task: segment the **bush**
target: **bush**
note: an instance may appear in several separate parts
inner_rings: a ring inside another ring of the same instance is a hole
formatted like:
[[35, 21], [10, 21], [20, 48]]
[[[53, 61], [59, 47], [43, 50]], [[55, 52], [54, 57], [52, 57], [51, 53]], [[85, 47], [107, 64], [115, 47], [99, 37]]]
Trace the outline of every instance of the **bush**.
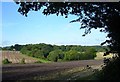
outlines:
[[13, 62], [11, 62], [6, 58], [7, 59], [2, 60], [3, 65], [4, 64], [9, 64]]
[[59, 57], [58, 54], [59, 56], [58, 51], [51, 51], [48, 56], [48, 58], [47, 56], [48, 60], [52, 61], [57, 62]]
[[68, 50], [65, 54], [64, 60], [79, 60], [80, 58], [80, 53], [77, 52], [79, 51], [71, 50], [69, 52]]

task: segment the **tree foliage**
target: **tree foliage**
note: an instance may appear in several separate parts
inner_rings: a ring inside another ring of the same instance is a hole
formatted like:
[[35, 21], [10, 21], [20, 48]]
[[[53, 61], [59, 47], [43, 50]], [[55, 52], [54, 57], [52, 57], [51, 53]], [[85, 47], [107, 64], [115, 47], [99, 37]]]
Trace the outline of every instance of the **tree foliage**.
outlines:
[[[26, 54], [26, 55], [38, 58], [42, 58], [45, 59], [45, 58], [49, 60], [57, 62], [58, 60], [59, 59], [67, 61], [74, 60], [81, 60], [90, 59], [94, 59], [96, 56], [96, 52], [101, 50], [103, 49], [105, 49], [100, 46], [87, 46], [73, 45], [65, 45], [67, 46], [63, 45], [60, 46], [47, 44], [40, 43], [42, 44], [31, 44], [23, 45], [25, 46], [21, 49], [21, 53]], [[46, 57], [46, 53], [47, 51], [47, 55]], [[97, 47], [97, 49], [95, 48]]]
[[3, 50], [11, 50], [20, 51], [22, 49], [23, 45], [15, 44], [15, 45], [3, 47], [0, 48]]
[[19, 12], [23, 15], [27, 16], [27, 14], [31, 11], [37, 11], [42, 9], [40, 8], [43, 8], [43, 12], [42, 13], [47, 16], [47, 15], [54, 14], [64, 16], [66, 18], [70, 16], [68, 15], [74, 15], [78, 16], [78, 18], [74, 20], [70, 21], [73, 22], [80, 22], [80, 27], [81, 29], [85, 29], [85, 34], [84, 32], [83, 36], [87, 34], [91, 33], [91, 29], [95, 29], [100, 28], [100, 31], [102, 32], [106, 32], [110, 33], [106, 36], [110, 38], [110, 40], [107, 40], [101, 44], [103, 44], [108, 43], [108, 47], [109, 46], [111, 50], [109, 51], [114, 52], [115, 52], [119, 53], [120, 45], [120, 30], [116, 28], [119, 27], [120, 27], [120, 22], [119, 24], [120, 18], [120, 2], [110, 3], [112, 2], [102, 3], [94, 2], [90, 3], [86, 2], [87, 3], [81, 2], [56, 2], [58, 3], [52, 2], [24, 2], [19, 2], [15, 0], [16, 2], [16, 4], [20, 5], [18, 11]]
[[48, 45], [43, 43], [39, 44], [31, 45], [33, 44], [24, 45], [24, 46], [21, 50], [22, 53], [27, 55], [30, 56], [38, 58], [46, 58], [53, 49], [52, 45]]
[[[66, 18], [70, 16], [68, 15], [74, 15], [78, 16], [78, 18], [74, 20], [70, 21], [73, 22], [80, 22], [80, 29], [85, 29], [85, 33], [82, 35], [85, 36], [87, 34], [91, 33], [91, 29], [95, 29], [100, 28], [101, 33], [102, 32], [106, 32], [108, 33], [107, 38], [108, 36], [109, 40], [107, 40], [100, 45], [102, 45], [106, 43], [109, 45], [107, 46], [111, 49], [108, 51], [107, 51], [105, 55], [110, 52], [119, 54], [118, 55], [119, 58], [120, 56], [120, 29], [117, 27], [120, 27], [120, 22], [119, 24], [120, 18], [120, 2], [112, 3], [111, 2], [107, 3], [95, 3], [97, 2], [92, 3], [76, 2], [61, 2], [57, 3], [53, 2], [25, 2], [27, 1], [22, 2], [18, 2], [20, 0], [17, 0], [17, 2], [16, 3], [20, 5], [18, 12], [19, 12], [23, 15], [27, 16], [28, 12], [34, 10], [32, 11], [37, 11], [43, 8], [43, 14], [45, 15], [56, 14], [57, 16], [60, 15], [64, 16]], [[115, 73], [117, 77], [118, 80], [119, 78], [119, 74], [117, 73]], [[106, 76], [110, 73], [107, 71], [108, 72], [104, 72]], [[117, 59], [119, 60], [115, 63], [119, 63], [120, 62], [120, 58]], [[117, 65], [115, 69], [120, 69], [119, 65], [118, 67]], [[113, 77], [114, 81], [116, 78]], [[109, 70], [108, 68], [107, 70]], [[111, 76], [113, 76], [112, 74]]]
[[94, 59], [96, 56], [96, 52], [95, 48], [89, 47], [85, 49], [87, 50], [85, 52], [81, 52], [76, 50], [72, 50], [72, 49], [66, 52], [65, 55], [64, 60], [83, 60]]
[[57, 62], [59, 57], [58, 58], [59, 54], [59, 51], [57, 50], [53, 51], [51, 51], [48, 56], [48, 58], [47, 56], [48, 60], [50, 60], [56, 62]]
[[96, 58], [96, 50], [93, 48], [89, 48], [84, 54], [86, 57], [86, 59], [94, 59], [95, 56]]
[[65, 60], [70, 60], [68, 61], [73, 60], [79, 60], [80, 58], [80, 53], [79, 55], [78, 51], [72, 50], [68, 51], [65, 53], [64, 61]]

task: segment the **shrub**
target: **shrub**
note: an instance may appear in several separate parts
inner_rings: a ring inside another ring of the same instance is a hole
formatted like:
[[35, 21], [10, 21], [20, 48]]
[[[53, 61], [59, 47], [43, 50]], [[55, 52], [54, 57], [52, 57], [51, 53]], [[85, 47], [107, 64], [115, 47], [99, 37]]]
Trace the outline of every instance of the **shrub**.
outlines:
[[3, 64], [8, 64], [13, 62], [9, 61], [7, 58], [3, 60], [2, 61]]
[[48, 60], [52, 61], [57, 62], [59, 57], [57, 56], [59, 55], [57, 51], [51, 51], [48, 56], [48, 58], [47, 56]]
[[72, 60], [79, 60], [81, 56], [80, 57], [81, 54], [77, 52], [79, 51], [73, 50], [69, 50], [71, 51], [67, 51], [65, 54], [64, 60], [69, 60], [67, 61]]

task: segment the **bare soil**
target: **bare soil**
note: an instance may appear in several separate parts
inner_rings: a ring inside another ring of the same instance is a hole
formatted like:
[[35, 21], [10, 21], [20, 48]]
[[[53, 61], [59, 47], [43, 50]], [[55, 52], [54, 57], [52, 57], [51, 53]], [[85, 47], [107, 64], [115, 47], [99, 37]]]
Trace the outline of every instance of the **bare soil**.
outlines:
[[26, 55], [24, 55], [21, 53], [19, 52], [21, 51], [2, 51], [2, 55], [0, 55], [0, 58], [3, 60], [6, 58], [13, 63], [20, 63], [23, 58], [25, 59], [25, 63], [33, 63], [38, 61], [37, 58], [30, 57]]
[[49, 74], [53, 74], [57, 72], [61, 72], [62, 71], [67, 70], [78, 67], [86, 67], [87, 65], [92, 66], [100, 65], [103, 64], [103, 60], [82, 60], [80, 61], [75, 61], [65, 62], [49, 63], [32, 64], [13, 64], [3, 65], [2, 68], [2, 80], [31, 80], [29, 79], [35, 77], [40, 76], [38, 77], [43, 76], [48, 76]]

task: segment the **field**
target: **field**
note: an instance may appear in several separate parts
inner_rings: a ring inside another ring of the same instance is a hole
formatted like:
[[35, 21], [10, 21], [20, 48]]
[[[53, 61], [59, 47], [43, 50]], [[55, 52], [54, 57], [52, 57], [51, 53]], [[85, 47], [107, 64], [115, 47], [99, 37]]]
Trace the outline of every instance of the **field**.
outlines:
[[113, 54], [111, 52], [109, 55], [105, 56], [103, 56], [104, 54], [104, 52], [98, 52], [96, 53], [97, 57], [96, 55], [95, 59], [99, 59], [108, 58], [112, 58]]
[[[3, 61], [6, 57], [7, 58], [15, 64], [8, 64], [2, 65], [2, 79], [5, 80], [59, 80], [57, 79], [62, 80], [60, 79], [64, 80], [69, 79], [73, 78], [72, 79], [76, 77], [82, 77], [90, 74], [93, 73], [90, 69], [89, 72], [84, 70], [88, 64], [90, 66], [93, 68], [98, 69], [102, 67], [99, 67], [103, 64], [103, 60], [99, 59], [100, 60], [87, 60], [75, 61], [65, 62], [49, 63], [35, 63], [33, 62], [40, 61], [39, 59], [34, 58], [26, 56], [22, 54], [18, 51], [2, 51], [2, 55], [0, 56], [2, 59]], [[20, 62], [22, 58], [26, 58], [25, 59], [26, 64], [16, 64]], [[42, 62], [46, 62], [45, 60], [41, 60]]]
[[[103, 62], [102, 60], [83, 60], [81, 61], [77, 61], [65, 62], [49, 63], [32, 64], [16, 64], [12, 65], [14, 64], [3, 65], [2, 68], [2, 75], [3, 75], [2, 79], [5, 80], [22, 80], [20, 79], [29, 80], [27, 79], [31, 80], [30, 79], [34, 80], [38, 79], [36, 80], [44, 80], [48, 79], [46, 80], [56, 79], [57, 77], [58, 75], [60, 77], [58, 78], [59, 80], [61, 75], [62, 76], [66, 75], [65, 77], [68, 76], [68, 75], [68, 71], [70, 76], [73, 76], [71, 75], [70, 74], [71, 72], [72, 74], [79, 71], [79, 72], [84, 69], [85, 66], [86, 68], [86, 65], [89, 65], [94, 67], [97, 66], [101, 65]], [[63, 78], [63, 77], [60, 78], [63, 79]]]
[[6, 58], [13, 63], [20, 63], [20, 62], [24, 57], [25, 59], [25, 63], [33, 63], [38, 61], [40, 59], [33, 58], [22, 54], [18, 51], [2, 51], [2, 55], [1, 54], [0, 56], [2, 56], [2, 61], [3, 60]]
[[[39, 61], [40, 61], [44, 63], [48, 63], [51, 62], [46, 60], [40, 59], [39, 59], [27, 56], [22, 54], [18, 51], [2, 51], [2, 53], [1, 51], [2, 55], [0, 55], [0, 61], [5, 59], [6, 58], [13, 63], [20, 63], [20, 62], [24, 57], [25, 59], [25, 63], [33, 63]], [[112, 57], [112, 54], [111, 54], [107, 56], [103, 56], [104, 52], [97, 52], [96, 56], [97, 55], [98, 56], [94, 58], [96, 59], [103, 59], [104, 57], [109, 58], [107, 57]]]

